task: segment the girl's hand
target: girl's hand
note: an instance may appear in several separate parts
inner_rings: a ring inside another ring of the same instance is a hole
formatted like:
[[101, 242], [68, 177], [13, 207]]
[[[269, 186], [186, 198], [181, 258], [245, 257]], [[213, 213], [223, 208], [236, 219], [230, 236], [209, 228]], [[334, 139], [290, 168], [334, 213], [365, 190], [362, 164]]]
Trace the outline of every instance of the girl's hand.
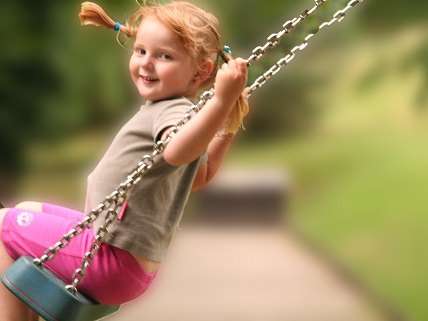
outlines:
[[215, 90], [215, 98], [220, 101], [227, 107], [231, 107], [237, 100], [245, 88], [247, 82], [248, 72], [247, 61], [241, 58], [231, 59], [227, 64], [225, 64], [218, 70], [214, 86]]

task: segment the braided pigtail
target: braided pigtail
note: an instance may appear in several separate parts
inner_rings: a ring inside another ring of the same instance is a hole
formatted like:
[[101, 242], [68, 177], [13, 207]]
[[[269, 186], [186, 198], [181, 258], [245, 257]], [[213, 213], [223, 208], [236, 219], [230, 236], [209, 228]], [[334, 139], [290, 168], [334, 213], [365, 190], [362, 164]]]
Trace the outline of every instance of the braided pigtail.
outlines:
[[[245, 91], [244, 91], [237, 100], [235, 105], [230, 114], [228, 119], [226, 120], [224, 128], [225, 134], [236, 134], [240, 128], [245, 129], [243, 122], [244, 118], [248, 114], [249, 110], [249, 106], [247, 98]], [[231, 48], [225, 45], [223, 50], [219, 50], [219, 55], [226, 64], [233, 58], [231, 54]]]
[[118, 32], [122, 32], [129, 37], [133, 37], [135, 34], [135, 30], [128, 25], [129, 24], [123, 25], [114, 21], [105, 11], [101, 6], [92, 2], [83, 2], [81, 5], [81, 10], [79, 14], [79, 17], [82, 25], [102, 26], [107, 28], [112, 29]]

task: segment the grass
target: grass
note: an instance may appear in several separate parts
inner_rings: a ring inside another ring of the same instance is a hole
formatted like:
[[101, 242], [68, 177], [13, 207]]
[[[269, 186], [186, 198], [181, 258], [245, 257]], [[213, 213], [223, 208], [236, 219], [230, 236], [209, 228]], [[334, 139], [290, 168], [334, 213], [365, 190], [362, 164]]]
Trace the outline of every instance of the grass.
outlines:
[[[425, 245], [428, 241], [427, 227], [428, 223], [426, 200], [426, 191], [428, 191], [428, 151], [424, 148], [428, 135], [407, 136], [392, 132], [388, 134], [370, 135], [365, 131], [361, 135], [319, 138], [311, 143], [291, 144], [284, 143], [270, 148], [265, 146], [256, 148], [267, 162], [276, 166], [281, 164], [294, 175], [294, 182], [296, 189], [292, 211], [291, 224], [300, 230], [310, 239], [331, 253], [347, 266], [374, 291], [396, 305], [412, 320], [427, 320], [428, 310], [424, 303], [428, 294], [426, 276], [428, 261]], [[252, 157], [250, 151], [241, 151], [239, 158], [246, 158], [248, 164], [258, 163], [258, 157]]]

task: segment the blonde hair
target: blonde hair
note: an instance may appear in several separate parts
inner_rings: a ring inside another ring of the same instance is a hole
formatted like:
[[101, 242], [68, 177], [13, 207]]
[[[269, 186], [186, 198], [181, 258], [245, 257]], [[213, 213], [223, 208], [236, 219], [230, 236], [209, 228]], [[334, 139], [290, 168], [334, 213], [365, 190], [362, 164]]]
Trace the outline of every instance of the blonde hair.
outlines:
[[[215, 69], [205, 82], [201, 84], [199, 91], [212, 84], [215, 78], [218, 68], [218, 57], [223, 58], [226, 62], [232, 58], [230, 55], [223, 53], [223, 49], [221, 45], [221, 36], [219, 30], [219, 21], [214, 15], [188, 2], [182, 1], [173, 1], [165, 4], [153, 3], [142, 6], [134, 13], [126, 24], [120, 25], [110, 18], [108, 14], [97, 4], [90, 2], [83, 2], [81, 6], [79, 17], [83, 25], [89, 25], [102, 26], [122, 32], [129, 37], [135, 37], [140, 23], [147, 17], [153, 17], [157, 19], [177, 35], [182, 42], [186, 51], [192, 58], [200, 69], [203, 61], [211, 60], [215, 65]], [[242, 120], [248, 112], [248, 104], [242, 94], [225, 125], [226, 132], [235, 133], [242, 124]]]

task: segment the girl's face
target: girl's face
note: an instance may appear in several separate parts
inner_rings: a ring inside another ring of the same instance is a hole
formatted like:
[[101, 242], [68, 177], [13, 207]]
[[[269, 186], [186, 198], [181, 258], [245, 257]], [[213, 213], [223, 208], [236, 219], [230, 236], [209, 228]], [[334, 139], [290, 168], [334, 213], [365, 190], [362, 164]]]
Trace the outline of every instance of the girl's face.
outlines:
[[154, 17], [148, 17], [143, 19], [138, 29], [132, 55], [129, 63], [130, 75], [140, 95], [147, 100], [155, 101], [180, 96], [190, 96], [197, 86], [196, 76], [197, 72], [196, 67], [191, 57], [186, 51], [183, 45], [177, 35]]

